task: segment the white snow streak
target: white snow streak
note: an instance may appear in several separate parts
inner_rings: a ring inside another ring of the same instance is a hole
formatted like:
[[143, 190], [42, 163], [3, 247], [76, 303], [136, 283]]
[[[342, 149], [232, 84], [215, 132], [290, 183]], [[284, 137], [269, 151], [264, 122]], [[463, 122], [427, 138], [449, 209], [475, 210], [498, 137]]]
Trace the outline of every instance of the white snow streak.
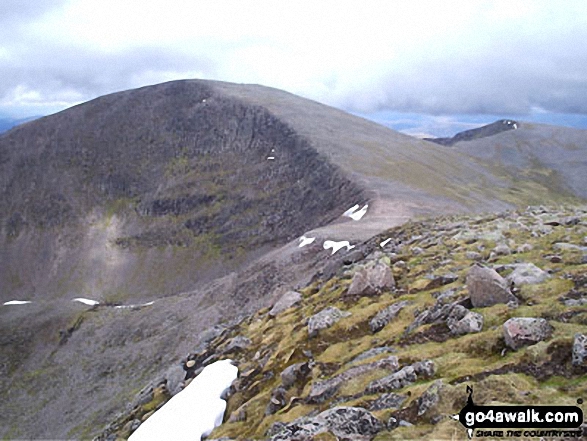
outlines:
[[380, 247], [385, 247], [385, 245], [391, 241], [391, 238], [388, 238], [380, 243]]
[[82, 303], [90, 306], [94, 306], [99, 304], [99, 302], [94, 300], [83, 298], [75, 298], [71, 300], [74, 301]]
[[182, 391], [173, 397], [159, 410], [143, 423], [139, 427], [130, 437], [129, 440], [136, 441], [158, 441], [167, 439], [193, 441], [200, 440], [203, 435], [207, 435], [217, 426], [221, 424], [226, 407], [226, 402], [220, 398], [223, 391], [231, 385], [238, 375], [238, 368], [232, 364], [230, 360], [220, 360], [208, 366]]
[[341, 241], [337, 242], [330, 240], [326, 240], [323, 245], [323, 248], [326, 249], [332, 248], [332, 252], [331, 255], [335, 254], [338, 251], [342, 248], [345, 247], [347, 248], [347, 251], [355, 247], [354, 245], [350, 245], [349, 241]]
[[20, 305], [32, 303], [31, 301], [12, 300], [11, 300], [4, 303], [2, 304], [7, 306], [10, 305]]
[[359, 208], [359, 205], [357, 204], [352, 207], [346, 211], [344, 212], [342, 216], [351, 218], [352, 219], [356, 221], [360, 220], [366, 213], [368, 208], [368, 204], [364, 205], [359, 211], [355, 211]]
[[299, 248], [301, 248], [305, 246], [314, 242], [316, 238], [309, 238], [305, 236], [301, 236], [303, 237], [299, 238], [300, 241]]

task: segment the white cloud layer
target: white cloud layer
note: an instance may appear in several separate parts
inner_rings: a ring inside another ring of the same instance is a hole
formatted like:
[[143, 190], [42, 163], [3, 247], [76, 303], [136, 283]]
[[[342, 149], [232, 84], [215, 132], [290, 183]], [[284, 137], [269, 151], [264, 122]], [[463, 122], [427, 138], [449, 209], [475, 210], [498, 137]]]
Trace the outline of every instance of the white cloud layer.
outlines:
[[433, 114], [525, 114], [536, 108], [549, 112], [587, 114], [587, 3], [580, 1], [426, 1], [392, 2], [327, 1], [315, 2], [153, 0], [76, 0], [62, 1], [2, 0], [0, 12], [0, 112], [17, 116], [48, 113], [107, 93], [174, 79], [199, 78], [262, 84], [282, 89], [350, 111], [366, 113], [384, 110]]

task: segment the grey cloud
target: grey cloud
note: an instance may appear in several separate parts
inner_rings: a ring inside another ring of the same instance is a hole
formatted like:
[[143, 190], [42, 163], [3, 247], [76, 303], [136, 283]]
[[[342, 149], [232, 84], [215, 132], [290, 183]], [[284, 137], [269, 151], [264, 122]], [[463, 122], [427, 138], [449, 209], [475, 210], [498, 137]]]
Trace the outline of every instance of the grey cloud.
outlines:
[[543, 47], [530, 41], [504, 41], [486, 50], [462, 54], [458, 57], [438, 56], [434, 60], [412, 63], [407, 70], [387, 74], [384, 80], [372, 86], [371, 90], [361, 92], [361, 102], [357, 101], [354, 92], [349, 92], [343, 105], [357, 110], [365, 100], [365, 93], [374, 106], [371, 110], [391, 109], [404, 112], [417, 112], [433, 114], [477, 113], [498, 114], [526, 114], [534, 108], [541, 108], [547, 111], [562, 113], [587, 113], [587, 46], [578, 43], [587, 40], [587, 32], [583, 31], [552, 42], [549, 47]]

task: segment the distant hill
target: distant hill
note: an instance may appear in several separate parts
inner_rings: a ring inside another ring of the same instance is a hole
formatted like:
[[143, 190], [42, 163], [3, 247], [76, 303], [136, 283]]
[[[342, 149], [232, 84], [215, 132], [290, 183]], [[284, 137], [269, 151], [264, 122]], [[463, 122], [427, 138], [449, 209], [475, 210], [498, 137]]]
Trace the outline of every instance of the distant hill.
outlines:
[[16, 126], [24, 123], [30, 121], [40, 118], [40, 116], [32, 116], [34, 117], [20, 118], [16, 119], [12, 118], [0, 117], [0, 133], [2, 133]]
[[512, 120], [499, 120], [493, 123], [477, 128], [457, 133], [457, 134], [452, 137], [444, 138], [424, 138], [425, 140], [447, 146], [451, 146], [460, 141], [467, 141], [492, 136], [499, 133], [510, 130], [514, 130], [518, 128], [519, 122]]
[[[586, 199], [587, 177], [564, 163], [571, 158], [585, 158], [585, 141], [563, 129], [560, 143], [553, 128], [545, 138], [538, 157], [524, 146], [520, 157], [502, 152], [516, 152], [516, 136], [545, 133], [542, 129], [520, 128], [473, 141], [457, 142], [452, 148], [413, 138], [327, 106], [268, 87], [186, 79], [108, 95], [17, 127], [0, 136], [0, 300], [32, 300], [32, 304], [0, 307], [0, 344], [3, 356], [0, 379], [0, 411], [9, 424], [0, 426], [0, 438], [87, 438], [98, 433], [144, 384], [216, 333], [220, 322], [236, 324], [240, 318], [270, 304], [282, 290], [306, 286], [318, 275], [326, 275], [364, 256], [360, 243], [383, 231], [420, 216], [503, 210], [531, 204], [574, 202]], [[334, 255], [323, 249], [324, 240], [349, 241], [354, 247]], [[370, 206], [360, 223], [340, 215], [355, 204]], [[316, 239], [313, 247], [299, 249], [297, 239], [303, 234]], [[96, 307], [70, 301], [79, 297], [101, 302]], [[475, 147], [474, 142], [503, 142], [503, 147]]]

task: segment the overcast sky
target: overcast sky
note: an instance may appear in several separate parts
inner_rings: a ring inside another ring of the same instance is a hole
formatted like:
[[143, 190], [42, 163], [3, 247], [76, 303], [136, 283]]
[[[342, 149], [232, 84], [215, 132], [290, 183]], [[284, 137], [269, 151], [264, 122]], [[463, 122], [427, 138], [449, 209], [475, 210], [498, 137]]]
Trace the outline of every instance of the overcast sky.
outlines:
[[110, 92], [176, 79], [199, 78], [274, 86], [414, 133], [423, 132], [441, 135], [501, 117], [548, 121], [587, 128], [587, 1], [447, 1], [307, 1], [83, 0], [0, 0], [0, 114], [16, 117], [47, 114]]

